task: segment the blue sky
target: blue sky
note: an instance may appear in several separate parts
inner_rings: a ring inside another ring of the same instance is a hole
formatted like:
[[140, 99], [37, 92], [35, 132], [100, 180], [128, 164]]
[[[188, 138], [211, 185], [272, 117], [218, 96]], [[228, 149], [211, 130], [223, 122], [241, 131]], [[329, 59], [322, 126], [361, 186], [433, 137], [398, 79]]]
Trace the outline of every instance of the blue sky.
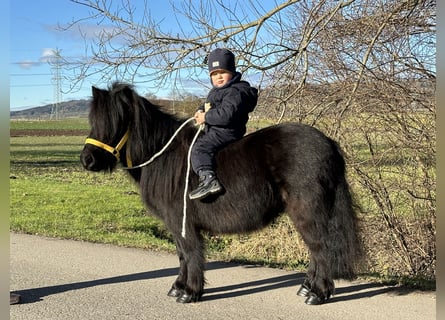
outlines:
[[[10, 58], [11, 62], [10, 69], [10, 109], [15, 110], [54, 102], [54, 91], [52, 70], [48, 62], [48, 57], [54, 49], [59, 48], [64, 52], [74, 54], [81, 52], [83, 43], [72, 35], [65, 35], [55, 30], [58, 23], [66, 23], [76, 16], [84, 16], [88, 13], [86, 9], [67, 1], [47, 0], [35, 1], [15, 0], [10, 2]], [[72, 95], [63, 95], [61, 100], [68, 100], [76, 98], [83, 98], [88, 96], [88, 88]]]
[[[37, 1], [21, 0], [10, 1], [10, 110], [18, 110], [53, 103], [55, 99], [54, 70], [48, 61], [56, 49], [60, 50], [61, 55], [66, 59], [82, 56], [85, 52], [85, 41], [76, 27], [68, 32], [58, 31], [58, 25], [64, 25], [78, 19], [87, 17], [92, 10], [88, 7], [76, 4], [68, 0], [41, 0]], [[168, 1], [147, 0], [152, 17], [157, 21], [163, 20], [163, 25], [170, 27], [175, 24], [174, 14]], [[79, 90], [75, 92], [68, 92], [68, 84], [62, 81], [62, 88], [61, 100], [66, 101], [74, 99], [89, 99], [91, 94], [91, 85], [96, 85], [100, 87], [105, 87], [109, 84], [95, 83], [95, 79], [87, 79]], [[259, 1], [263, 7], [269, 9], [276, 6], [274, 0]], [[167, 88], [155, 93], [158, 97], [168, 96], [171, 90]], [[135, 0], [131, 3], [138, 8], [142, 8], [144, 0]], [[151, 91], [136, 87], [141, 94]], [[119, 4], [120, 0], [110, 0], [110, 2]], [[90, 28], [97, 28], [90, 20]], [[172, 0], [178, 6], [181, 0]]]
[[[60, 50], [61, 54], [64, 58], [83, 56], [85, 50], [85, 42], [76, 28], [67, 32], [58, 30], [58, 25], [64, 25], [78, 19], [88, 16], [91, 9], [81, 5], [73, 3], [67, 0], [41, 0], [37, 1], [21, 0], [10, 1], [10, 110], [16, 110], [53, 103], [55, 95], [54, 76], [54, 70], [48, 62], [56, 49]], [[97, 84], [94, 79], [87, 79], [80, 90], [76, 92], [66, 92], [69, 86], [62, 81], [62, 92], [61, 97], [62, 101], [89, 98], [91, 94], [91, 85], [101, 85], [105, 88], [107, 84]], [[149, 1], [151, 12], [156, 12], [156, 18], [165, 19], [172, 16], [168, 5], [161, 1]], [[136, 4], [144, 1], [132, 1]]]

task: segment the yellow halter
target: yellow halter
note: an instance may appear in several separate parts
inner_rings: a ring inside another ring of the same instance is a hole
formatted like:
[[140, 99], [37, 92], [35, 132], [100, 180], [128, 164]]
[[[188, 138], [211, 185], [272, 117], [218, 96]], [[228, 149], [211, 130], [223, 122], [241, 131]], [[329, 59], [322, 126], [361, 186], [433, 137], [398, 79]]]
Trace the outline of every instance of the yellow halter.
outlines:
[[[85, 140], [85, 144], [91, 144], [107, 151], [114, 155], [119, 162], [120, 158], [120, 151], [123, 147], [127, 141], [129, 137], [129, 129], [128, 129], [122, 138], [115, 147], [112, 147], [102, 142], [92, 138], [88, 138]], [[132, 164], [130, 155], [129, 151], [129, 147], [127, 147], [126, 159], [127, 161], [127, 166], [131, 168]]]

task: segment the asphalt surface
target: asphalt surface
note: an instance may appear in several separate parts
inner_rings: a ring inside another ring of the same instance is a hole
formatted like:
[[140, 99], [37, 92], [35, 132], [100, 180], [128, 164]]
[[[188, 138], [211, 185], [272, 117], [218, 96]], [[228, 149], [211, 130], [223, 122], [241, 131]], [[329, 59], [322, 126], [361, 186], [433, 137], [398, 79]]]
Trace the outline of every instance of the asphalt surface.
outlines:
[[48, 320], [75, 319], [89, 320], [104, 319], [157, 319], [210, 319], [214, 320], [225, 319], [262, 319], [266, 320], [289, 319], [393, 320], [436, 319], [436, 293], [411, 291], [365, 282], [336, 281], [336, 295], [326, 304], [319, 306], [304, 305], [304, 298], [297, 296], [296, 292], [305, 274], [269, 268], [213, 261], [207, 263], [206, 279], [208, 283], [201, 302], [185, 305], [176, 303], [174, 299], [166, 295], [178, 271], [178, 260], [175, 255], [136, 249], [10, 233], [10, 291], [21, 295], [21, 304], [10, 305], [10, 319]]

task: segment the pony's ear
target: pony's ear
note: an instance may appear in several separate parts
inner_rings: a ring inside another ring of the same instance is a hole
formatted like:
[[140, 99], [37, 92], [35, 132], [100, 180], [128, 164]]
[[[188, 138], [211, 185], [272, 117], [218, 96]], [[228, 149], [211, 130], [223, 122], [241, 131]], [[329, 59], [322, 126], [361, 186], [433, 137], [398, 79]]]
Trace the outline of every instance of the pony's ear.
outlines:
[[92, 86], [92, 94], [93, 98], [96, 98], [99, 94], [99, 89], [94, 86]]
[[92, 86], [92, 92], [93, 98], [99, 97], [99, 96], [103, 95], [104, 92], [106, 92], [106, 90], [104, 90], [97, 88], [94, 86]]

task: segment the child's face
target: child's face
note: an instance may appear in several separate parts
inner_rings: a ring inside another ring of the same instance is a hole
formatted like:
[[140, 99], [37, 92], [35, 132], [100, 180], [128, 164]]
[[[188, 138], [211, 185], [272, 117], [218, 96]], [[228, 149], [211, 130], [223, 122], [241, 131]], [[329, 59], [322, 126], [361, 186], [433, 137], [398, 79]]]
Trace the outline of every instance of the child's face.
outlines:
[[232, 78], [233, 76], [231, 72], [223, 70], [218, 70], [216, 71], [215, 71], [210, 75], [212, 83], [215, 87], [222, 87], [228, 83]]

